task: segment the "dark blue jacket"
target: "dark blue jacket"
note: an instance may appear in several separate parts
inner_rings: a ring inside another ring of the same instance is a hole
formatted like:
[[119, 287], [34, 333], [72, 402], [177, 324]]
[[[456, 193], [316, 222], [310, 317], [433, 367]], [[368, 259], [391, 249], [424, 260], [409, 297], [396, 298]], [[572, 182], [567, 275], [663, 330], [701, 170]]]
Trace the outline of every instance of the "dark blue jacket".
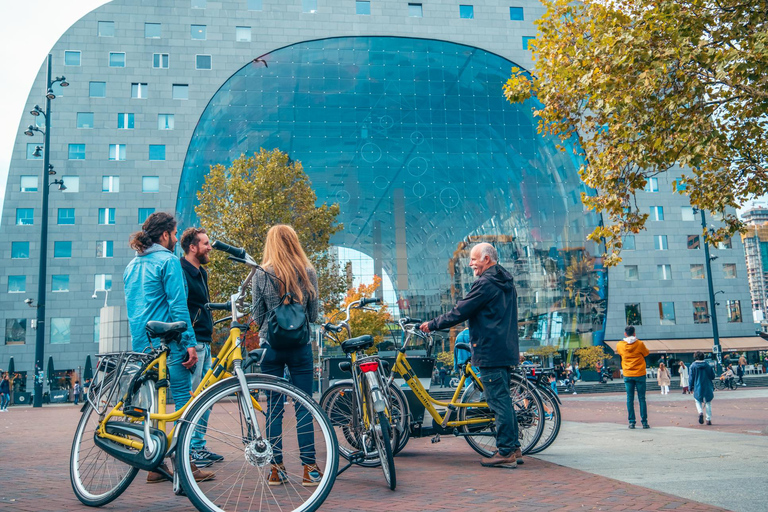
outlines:
[[694, 361], [689, 369], [689, 386], [693, 393], [696, 400], [699, 401], [711, 402], [714, 396], [714, 388], [713, 381], [715, 377], [714, 371], [709, 364], [703, 361]]

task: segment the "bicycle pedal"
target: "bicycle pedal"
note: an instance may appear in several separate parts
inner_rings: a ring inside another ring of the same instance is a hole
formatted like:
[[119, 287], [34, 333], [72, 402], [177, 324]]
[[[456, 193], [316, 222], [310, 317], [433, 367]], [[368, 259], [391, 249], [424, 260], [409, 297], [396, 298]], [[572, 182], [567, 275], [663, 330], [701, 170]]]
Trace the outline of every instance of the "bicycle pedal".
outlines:
[[350, 464], [360, 464], [364, 462], [365, 458], [365, 453], [362, 451], [358, 451], [351, 453], [349, 456], [349, 460]]
[[148, 414], [148, 410], [137, 407], [128, 407], [123, 410], [124, 414], [131, 417], [135, 418], [140, 419], [146, 418]]

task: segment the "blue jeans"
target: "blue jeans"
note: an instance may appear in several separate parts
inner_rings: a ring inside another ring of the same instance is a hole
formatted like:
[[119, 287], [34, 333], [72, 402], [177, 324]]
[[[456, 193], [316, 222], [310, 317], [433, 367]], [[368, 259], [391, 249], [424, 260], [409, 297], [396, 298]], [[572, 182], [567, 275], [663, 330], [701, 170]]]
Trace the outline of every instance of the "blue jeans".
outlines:
[[0, 397], [0, 409], [7, 409], [8, 406], [10, 402], [10, 394], [8, 393], [3, 393]]
[[[198, 360], [195, 371], [192, 375], [191, 388], [193, 392], [199, 385], [207, 371], [211, 368], [211, 354], [210, 343], [197, 343], [196, 349]], [[208, 418], [210, 414], [210, 409], [203, 414], [192, 435], [191, 446], [192, 450], [201, 450], [205, 448], [205, 435], [207, 431], [207, 426]]]
[[510, 394], [510, 367], [482, 367], [480, 379], [483, 386], [485, 399], [495, 416], [496, 436], [496, 443], [499, 454], [506, 457], [520, 447], [518, 424]]
[[646, 376], [639, 376], [637, 377], [624, 377], [625, 386], [627, 397], [628, 423], [634, 425], [636, 422], [636, 418], [634, 408], [634, 397], [635, 391], [637, 392], [641, 421], [643, 425], [647, 425], [647, 408], [645, 395], [646, 393]]
[[[290, 373], [290, 382], [312, 397], [313, 373], [313, 356], [310, 343], [293, 350], [277, 351], [266, 345], [266, 352], [261, 364], [261, 372], [278, 377], [283, 377], [286, 366]], [[283, 462], [282, 443], [282, 430], [286, 395], [275, 392], [268, 392], [267, 423], [267, 436], [272, 446], [274, 463], [279, 464]], [[294, 404], [297, 424], [297, 435], [302, 465], [315, 464], [314, 428], [312, 414], [299, 404]]]
[[179, 343], [174, 342], [170, 344], [170, 354], [168, 355], [167, 362], [168, 375], [170, 383], [170, 391], [177, 410], [184, 406], [191, 397], [191, 381], [192, 373], [181, 364], [188, 349], [182, 347]]

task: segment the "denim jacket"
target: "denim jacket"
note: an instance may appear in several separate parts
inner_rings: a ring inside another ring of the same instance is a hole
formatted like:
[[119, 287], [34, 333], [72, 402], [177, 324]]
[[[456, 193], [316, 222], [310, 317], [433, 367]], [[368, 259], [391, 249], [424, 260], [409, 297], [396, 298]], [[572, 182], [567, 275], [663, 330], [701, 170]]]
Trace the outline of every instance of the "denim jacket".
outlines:
[[152, 320], [166, 322], [185, 321], [188, 329], [182, 334], [181, 346], [185, 348], [194, 347], [196, 343], [187, 305], [187, 285], [180, 261], [171, 251], [158, 244], [154, 244], [145, 251], [138, 254], [128, 265], [123, 275], [127, 309], [133, 350], [139, 352], [146, 352], [151, 345], [145, 329], [147, 322]]

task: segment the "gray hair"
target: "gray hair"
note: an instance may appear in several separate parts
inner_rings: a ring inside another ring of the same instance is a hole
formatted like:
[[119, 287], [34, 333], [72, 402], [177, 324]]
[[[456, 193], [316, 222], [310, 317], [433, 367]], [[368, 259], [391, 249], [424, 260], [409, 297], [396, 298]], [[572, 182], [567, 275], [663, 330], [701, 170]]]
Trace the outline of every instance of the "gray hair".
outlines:
[[498, 262], [498, 255], [497, 251], [494, 246], [488, 243], [482, 243], [477, 246], [480, 251], [480, 257], [483, 258], [487, 255], [491, 262], [496, 263]]

